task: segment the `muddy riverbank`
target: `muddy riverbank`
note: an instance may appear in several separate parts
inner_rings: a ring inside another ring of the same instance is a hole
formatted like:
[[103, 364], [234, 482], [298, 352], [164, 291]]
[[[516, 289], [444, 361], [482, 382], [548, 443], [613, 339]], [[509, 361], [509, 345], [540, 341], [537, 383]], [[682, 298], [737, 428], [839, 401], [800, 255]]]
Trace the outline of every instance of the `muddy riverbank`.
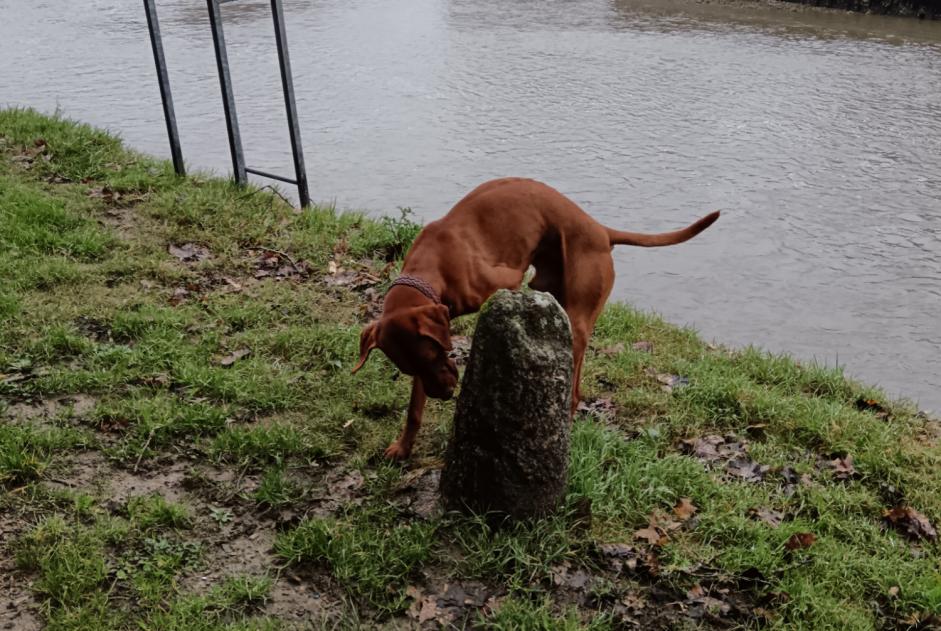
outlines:
[[936, 0], [783, 0], [787, 2], [873, 14], [912, 17], [920, 19], [936, 19], [941, 18], [941, 3]]

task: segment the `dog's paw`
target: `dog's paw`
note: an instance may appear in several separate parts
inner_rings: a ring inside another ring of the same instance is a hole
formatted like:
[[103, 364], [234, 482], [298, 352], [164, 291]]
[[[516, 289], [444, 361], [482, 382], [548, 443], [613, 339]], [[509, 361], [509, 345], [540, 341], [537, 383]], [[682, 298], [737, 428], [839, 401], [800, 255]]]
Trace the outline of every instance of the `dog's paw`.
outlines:
[[392, 460], [405, 460], [409, 458], [411, 451], [411, 446], [405, 445], [396, 440], [387, 447], [384, 453], [385, 458]]

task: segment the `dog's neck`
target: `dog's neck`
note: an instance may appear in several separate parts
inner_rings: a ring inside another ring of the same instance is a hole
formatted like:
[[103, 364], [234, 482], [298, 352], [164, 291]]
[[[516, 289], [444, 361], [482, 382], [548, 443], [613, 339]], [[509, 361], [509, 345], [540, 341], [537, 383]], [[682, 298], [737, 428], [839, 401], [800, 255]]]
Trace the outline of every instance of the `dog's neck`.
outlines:
[[442, 303], [439, 293], [431, 284], [419, 276], [408, 274], [402, 274], [393, 282], [390, 288], [400, 286], [410, 287], [420, 292], [427, 298], [436, 304]]
[[[449, 307], [453, 315], [453, 306], [447, 301], [447, 297], [442, 295], [442, 282], [431, 275], [420, 275], [412, 273], [403, 273], [390, 287], [385, 296], [383, 312], [388, 313], [406, 308], [429, 304], [443, 304]], [[417, 278], [417, 283], [410, 280]]]

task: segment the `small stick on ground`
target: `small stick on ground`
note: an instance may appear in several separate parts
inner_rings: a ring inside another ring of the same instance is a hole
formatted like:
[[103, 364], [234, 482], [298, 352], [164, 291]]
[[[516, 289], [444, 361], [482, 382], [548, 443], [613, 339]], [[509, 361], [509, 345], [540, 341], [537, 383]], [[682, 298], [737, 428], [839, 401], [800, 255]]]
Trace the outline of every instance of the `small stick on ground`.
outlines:
[[303, 275], [302, 271], [301, 271], [292, 257], [286, 253], [282, 251], [276, 249], [270, 248], [263, 246], [257, 246], [258, 249], [274, 254], [282, 258], [291, 264], [295, 272], [300, 275]]

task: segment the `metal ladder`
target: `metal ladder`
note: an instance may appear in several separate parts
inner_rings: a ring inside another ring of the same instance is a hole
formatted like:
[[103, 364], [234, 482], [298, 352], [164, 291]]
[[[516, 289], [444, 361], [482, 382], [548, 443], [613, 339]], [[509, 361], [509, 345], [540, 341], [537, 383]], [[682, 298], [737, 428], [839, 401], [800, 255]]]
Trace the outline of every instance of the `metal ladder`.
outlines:
[[[239, 185], [247, 184], [247, 173], [296, 185], [301, 207], [310, 205], [310, 199], [301, 141], [285, 27], [282, 0], [270, 0], [286, 111], [289, 129], [295, 173], [295, 179], [266, 172], [246, 166], [239, 128], [222, 24], [221, 5], [237, 0], [207, 0], [210, 24], [221, 89], [234, 177]], [[175, 173], [185, 176], [185, 171], [165, 58], [156, 10], [155, 0], [143, 0], [148, 24]]]

